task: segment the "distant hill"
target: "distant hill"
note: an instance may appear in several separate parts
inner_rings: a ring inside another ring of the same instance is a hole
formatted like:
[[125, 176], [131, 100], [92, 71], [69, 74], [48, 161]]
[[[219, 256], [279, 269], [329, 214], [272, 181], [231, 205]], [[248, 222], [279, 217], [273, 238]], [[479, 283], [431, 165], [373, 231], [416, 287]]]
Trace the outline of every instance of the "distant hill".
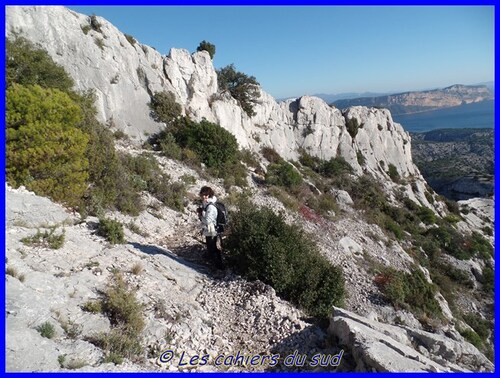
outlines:
[[318, 97], [322, 99], [329, 104], [336, 101], [341, 100], [359, 98], [364, 97], [362, 98], [371, 97], [375, 97], [387, 95], [390, 93], [362, 92], [364, 93], [354, 92], [346, 92], [348, 93], [330, 94], [315, 94], [312, 96], [317, 97]]
[[413, 160], [430, 186], [439, 194], [454, 200], [462, 200], [477, 197], [487, 197], [493, 195], [494, 185], [494, 129], [442, 129], [421, 133], [410, 133], [412, 140], [412, 154]]
[[437, 89], [422, 91], [407, 92], [396, 94], [372, 97], [365, 97], [337, 100], [330, 104], [341, 109], [359, 105], [364, 106], [382, 108], [388, 108], [393, 115], [414, 113], [450, 107], [493, 99], [494, 97], [493, 91], [486, 85], [479, 85], [469, 86], [457, 84], [441, 89]]

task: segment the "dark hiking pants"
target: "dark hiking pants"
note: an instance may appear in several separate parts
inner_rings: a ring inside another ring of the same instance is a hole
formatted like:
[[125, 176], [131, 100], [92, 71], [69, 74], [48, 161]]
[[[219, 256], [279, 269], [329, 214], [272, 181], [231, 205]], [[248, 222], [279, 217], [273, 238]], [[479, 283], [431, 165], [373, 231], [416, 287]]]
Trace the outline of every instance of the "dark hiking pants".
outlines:
[[223, 268], [222, 255], [221, 251], [218, 249], [217, 244], [217, 237], [219, 236], [206, 236], [206, 243], [209, 257], [214, 263], [216, 267], [220, 269]]

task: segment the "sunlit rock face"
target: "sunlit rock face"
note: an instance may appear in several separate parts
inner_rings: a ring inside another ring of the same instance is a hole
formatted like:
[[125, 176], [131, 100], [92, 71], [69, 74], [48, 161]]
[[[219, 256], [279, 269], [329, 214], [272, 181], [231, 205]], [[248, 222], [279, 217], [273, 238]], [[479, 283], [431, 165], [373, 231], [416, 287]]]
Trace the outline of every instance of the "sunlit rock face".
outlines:
[[[48, 51], [49, 55], [70, 74], [79, 90], [95, 90], [98, 118], [113, 129], [126, 132], [137, 145], [162, 128], [163, 124], [155, 122], [151, 117], [148, 103], [155, 92], [166, 91], [174, 93], [178, 103], [182, 105], [184, 114], [197, 121], [204, 119], [218, 124], [235, 135], [241, 147], [259, 152], [264, 145], [274, 149], [285, 159], [298, 160], [301, 150], [326, 160], [340, 155], [353, 167], [355, 174], [368, 173], [387, 182], [391, 182], [388, 174], [390, 166], [394, 166], [401, 178], [410, 177], [416, 184], [407, 187], [410, 197], [432, 208], [418, 188], [423, 188], [425, 183], [411, 158], [410, 136], [400, 125], [394, 122], [388, 110], [362, 107], [354, 107], [342, 110], [329, 106], [319, 98], [306, 96], [277, 103], [275, 99], [261, 89], [261, 95], [255, 107], [255, 116], [249, 117], [229, 94], [218, 92], [217, 74], [209, 55], [206, 51], [191, 53], [184, 49], [171, 49], [168, 56], [163, 56], [156, 50], [125, 34], [101, 17], [94, 16], [94, 21], [89, 17], [58, 6], [6, 7], [6, 30], [7, 36], [21, 35]], [[357, 130], [347, 130], [347, 122], [357, 122]]]

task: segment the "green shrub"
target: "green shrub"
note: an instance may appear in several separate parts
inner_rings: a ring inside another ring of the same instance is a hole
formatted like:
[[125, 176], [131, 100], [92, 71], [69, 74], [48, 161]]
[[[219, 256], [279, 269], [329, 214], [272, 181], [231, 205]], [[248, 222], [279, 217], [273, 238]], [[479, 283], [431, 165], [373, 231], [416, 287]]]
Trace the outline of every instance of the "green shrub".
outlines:
[[487, 226], [486, 226], [482, 228], [482, 230], [485, 234], [489, 236], [493, 236], [493, 229], [491, 227]]
[[426, 207], [422, 206], [419, 209], [417, 214], [419, 218], [423, 223], [428, 224], [434, 224], [438, 221], [437, 220], [435, 213], [430, 209]]
[[89, 25], [83, 25], [85, 26], [81, 26], [81, 28], [84, 34], [87, 35], [90, 30], [91, 30], [91, 26]]
[[7, 266], [6, 270], [6, 274], [18, 279], [20, 282], [24, 282], [26, 278], [24, 274], [19, 274], [16, 268], [15, 267]]
[[491, 294], [494, 292], [495, 280], [495, 276], [493, 268], [488, 264], [483, 269], [482, 273], [483, 277], [482, 281], [483, 285], [483, 289], [486, 293]]
[[13, 39], [6, 40], [6, 83], [8, 88], [15, 83], [20, 84], [24, 86], [39, 85], [44, 88], [49, 88], [58, 89], [64, 92], [70, 92], [74, 83], [70, 76], [66, 73], [63, 67], [55, 63], [46, 51], [35, 46], [34, 44], [23, 37], [17, 37]]
[[385, 224], [385, 228], [393, 233], [395, 237], [399, 240], [402, 240], [403, 236], [403, 231], [400, 226], [400, 225], [396, 223], [390, 219], [387, 219]]
[[159, 200], [165, 205], [170, 208], [181, 212], [184, 208], [184, 198], [186, 194], [186, 187], [184, 183], [180, 182], [171, 183], [165, 179], [159, 179], [161, 180], [156, 180], [151, 183], [151, 193]]
[[341, 156], [336, 156], [338, 157], [334, 157], [327, 161], [321, 161], [319, 166], [318, 171], [322, 176], [327, 177], [340, 176], [340, 175], [353, 173], [353, 170], [350, 164]]
[[[53, 186], [57, 186], [56, 192], [49, 195], [54, 199], [65, 197], [59, 201], [74, 205], [83, 205], [79, 209], [82, 214], [101, 215], [105, 209], [116, 209], [136, 216], [142, 208], [129, 174], [122, 165], [114, 146], [114, 139], [112, 133], [96, 119], [95, 98], [94, 91], [83, 92], [78, 94], [72, 91], [73, 81], [63, 68], [54, 63], [46, 51], [39, 49], [23, 38], [7, 41], [7, 83], [10, 88], [16, 83], [27, 86], [36, 85], [47, 88], [54, 95], [47, 99], [46, 93], [38, 89], [33, 93], [29, 90], [25, 91], [25, 98], [29, 98], [33, 106], [28, 109], [26, 105], [16, 101], [22, 108], [11, 109], [15, 122], [19, 121], [19, 113], [29, 111], [31, 117], [39, 116], [34, 127], [25, 132], [25, 126], [11, 124], [13, 130], [6, 132], [17, 138], [23, 137], [29, 140], [28, 147], [39, 140], [43, 140], [44, 150], [36, 150], [38, 154], [44, 152], [48, 154], [56, 153], [56, 159], [51, 155], [39, 159], [47, 161], [41, 164], [54, 166], [35, 175], [43, 178], [33, 177], [32, 173], [25, 175], [18, 167], [23, 168], [28, 164], [28, 160], [23, 160], [22, 165], [11, 164], [8, 157], [8, 179], [11, 184], [20, 177], [29, 181], [22, 184], [33, 190], [40, 191], [39, 185], [45, 191]], [[19, 159], [31, 154], [32, 149], [18, 153], [10, 142], [7, 150], [15, 154]], [[84, 138], [89, 138], [83, 155], [70, 143], [84, 142]], [[54, 115], [62, 118], [63, 132], [53, 125]], [[38, 164], [37, 156], [33, 159], [29, 158], [29, 163]], [[94, 26], [99, 29], [98, 23], [95, 18]], [[42, 124], [50, 121], [50, 128]], [[14, 145], [21, 144], [22, 140], [17, 140]], [[40, 134], [33, 139], [30, 134]], [[87, 188], [83, 195], [82, 203], [82, 188]], [[83, 137], [77, 137], [81, 129]], [[74, 115], [75, 122], [69, 122]], [[57, 185], [52, 183], [57, 177]], [[64, 91], [64, 95], [55, 90]], [[89, 179], [84, 180], [87, 174]]]
[[101, 25], [99, 21], [97, 20], [97, 16], [94, 14], [93, 13], [90, 17], [90, 25], [92, 29], [93, 30], [97, 32], [102, 33]]
[[469, 289], [474, 289], [474, 284], [467, 273], [462, 270], [457, 268], [450, 264], [441, 261], [435, 260], [432, 264], [433, 269], [441, 274], [445, 275], [451, 279], [454, 282]]
[[151, 115], [154, 120], [158, 122], [163, 122], [169, 124], [180, 116], [182, 112], [182, 108], [180, 104], [177, 103], [175, 99], [175, 95], [171, 92], [162, 91], [164, 92], [156, 92], [151, 98], [151, 102], [148, 104], [151, 110]]
[[348, 186], [342, 186], [340, 188], [348, 191], [355, 204], [355, 207], [359, 209], [375, 209], [380, 211], [386, 207], [388, 203], [386, 196], [379, 182], [372, 177], [364, 174], [354, 181], [344, 181], [343, 185], [350, 185]]
[[358, 130], [360, 127], [359, 123], [357, 119], [358, 118], [348, 118], [350, 119], [346, 119], [346, 127], [348, 132], [353, 139], [354, 139], [357, 134]]
[[104, 44], [104, 40], [102, 38], [96, 37], [94, 39], [94, 43], [102, 50], [104, 50], [105, 45]]
[[110, 320], [112, 325], [125, 327], [127, 331], [137, 336], [143, 329], [145, 325], [142, 313], [142, 307], [135, 297], [135, 292], [130, 290], [123, 277], [120, 273], [118, 273], [113, 275], [112, 281], [109, 288], [105, 292], [103, 303], [103, 310]]
[[176, 142], [180, 147], [194, 151], [203, 163], [208, 167], [222, 172], [227, 166], [235, 162], [238, 156], [238, 144], [236, 139], [233, 134], [216, 124], [203, 120], [199, 123], [190, 120], [184, 117], [176, 121], [170, 130]]
[[192, 185], [196, 184], [197, 181], [195, 177], [191, 175], [186, 174], [182, 176], [181, 175], [180, 180], [187, 185]]
[[458, 203], [455, 201], [444, 198], [444, 201], [449, 211], [453, 214], [460, 216], [460, 211]]
[[366, 163], [366, 159], [362, 152], [361, 151], [357, 151], [356, 156], [357, 154], [357, 161], [360, 166], [362, 166]]
[[333, 195], [328, 193], [323, 193], [316, 196], [310, 196], [307, 200], [307, 205], [312, 209], [318, 213], [322, 215], [327, 215], [331, 211], [338, 212], [339, 208], [337, 203]]
[[387, 268], [383, 274], [386, 278], [385, 282], [382, 286], [383, 292], [395, 307], [408, 307], [425, 315], [430, 316], [441, 316], [441, 310], [439, 304], [435, 298], [436, 289], [432, 284], [428, 283], [423, 273], [420, 269], [416, 268], [409, 274], [392, 268]]
[[41, 335], [41, 336], [46, 338], [51, 339], [55, 336], [55, 329], [53, 325], [49, 322], [47, 321], [36, 327], [36, 329]]
[[248, 149], [243, 149], [239, 151], [239, 160], [240, 160], [247, 165], [247, 166], [257, 168], [255, 167], [260, 167], [260, 163], [256, 154], [256, 153]]
[[431, 204], [435, 202], [434, 197], [430, 192], [426, 190], [424, 193], [425, 196], [428, 202]]
[[56, 89], [45, 89], [37, 85], [33, 86], [25, 86], [14, 84], [7, 89], [6, 113], [6, 144], [7, 180], [14, 188], [23, 185], [38, 194], [47, 196], [58, 202], [62, 202], [70, 206], [77, 206], [85, 190], [88, 177], [88, 161], [85, 156], [85, 152], [89, 139], [77, 126], [82, 116], [79, 106], [66, 94]]
[[397, 169], [393, 164], [389, 164], [388, 167], [388, 174], [391, 179], [395, 182], [398, 183], [400, 179], [400, 177], [399, 173]]
[[473, 253], [477, 253], [482, 259], [487, 260], [493, 255], [493, 248], [489, 241], [480, 234], [478, 232], [474, 231], [471, 235], [469, 239], [470, 244], [469, 248]]
[[207, 51], [209, 54], [211, 59], [213, 59], [216, 51], [216, 46], [204, 40], [199, 44], [198, 48], [197, 46], [197, 51]]
[[60, 249], [64, 244], [65, 236], [64, 231], [59, 235], [54, 235], [55, 227], [51, 227], [50, 231], [44, 231], [43, 233], [38, 230], [36, 234], [32, 236], [24, 238], [20, 240], [26, 245], [49, 248], [54, 249]]
[[481, 318], [478, 314], [472, 313], [468, 313], [463, 315], [464, 320], [470, 327], [474, 329], [474, 330], [481, 339], [486, 340], [490, 336], [493, 327], [491, 322], [485, 319]]
[[483, 348], [483, 342], [480, 336], [474, 331], [470, 329], [466, 329], [464, 330], [459, 330], [460, 334], [469, 342], [473, 345], [480, 350]]
[[283, 161], [283, 159], [273, 148], [267, 147], [262, 147], [261, 152], [264, 158], [266, 159], [271, 163], [279, 163]]
[[248, 187], [247, 174], [247, 169], [240, 161], [236, 161], [232, 163], [227, 165], [226, 165], [224, 169], [218, 170], [211, 170], [212, 174], [224, 179], [224, 186], [226, 190], [229, 190], [231, 186], [237, 186], [243, 188]]
[[125, 242], [123, 226], [120, 222], [111, 219], [101, 218], [99, 222], [98, 230], [97, 231], [98, 235], [105, 237], [111, 244], [120, 244]]
[[81, 335], [83, 327], [82, 325], [79, 325], [71, 321], [65, 321], [59, 320], [61, 326], [65, 333], [67, 337], [74, 340], [78, 338]]
[[442, 222], [438, 228], [431, 228], [426, 233], [427, 237], [432, 237], [445, 252], [461, 260], [466, 260], [471, 258], [477, 254], [482, 258], [487, 260], [492, 256], [493, 250], [491, 244], [483, 237], [479, 233], [474, 232], [470, 235], [463, 235], [449, 224]]
[[300, 152], [299, 162], [303, 165], [311, 169], [315, 172], [319, 172], [319, 168], [322, 161], [322, 160], [317, 157], [313, 156], [308, 153], [303, 149], [302, 149], [298, 152]]
[[311, 238], [296, 226], [290, 226], [285, 223], [282, 215], [277, 215], [268, 209], [259, 209], [248, 204], [240, 206], [240, 210], [233, 215], [231, 233], [226, 241], [229, 263], [234, 266], [237, 271], [252, 280], [258, 279], [272, 286], [280, 296], [303, 308], [313, 316], [326, 317], [330, 314], [331, 306], [341, 304], [344, 296], [344, 282], [341, 270], [330, 264], [326, 258], [321, 255]]
[[299, 201], [296, 197], [292, 196], [282, 188], [274, 186], [273, 186], [269, 188], [269, 193], [274, 197], [280, 201], [284, 206], [286, 208], [293, 211], [299, 211], [300, 205]]
[[234, 65], [231, 64], [217, 71], [218, 83], [219, 89], [222, 91], [228, 91], [231, 95], [238, 103], [243, 110], [248, 116], [252, 116], [256, 114], [254, 111], [254, 106], [260, 97], [259, 84], [253, 76], [247, 76], [246, 74], [236, 71]]
[[82, 305], [82, 310], [86, 312], [95, 313], [93, 314], [101, 313], [103, 312], [103, 308], [102, 301], [100, 300], [90, 300], [92, 301], [88, 301]]
[[303, 183], [303, 179], [299, 172], [295, 169], [293, 165], [287, 162], [283, 161], [282, 163], [274, 163], [269, 165], [267, 171], [265, 180], [268, 185], [274, 185], [284, 187], [288, 189], [293, 189], [299, 186]]
[[119, 364], [123, 362], [123, 358], [131, 358], [139, 356], [143, 352], [141, 333], [145, 326], [144, 318], [142, 313], [143, 307], [137, 300], [134, 291], [131, 291], [120, 273], [115, 273], [112, 277], [109, 287], [104, 293], [103, 304], [104, 313], [108, 316], [112, 326], [111, 332], [102, 333], [89, 339], [90, 342], [103, 349], [105, 353], [105, 361]]

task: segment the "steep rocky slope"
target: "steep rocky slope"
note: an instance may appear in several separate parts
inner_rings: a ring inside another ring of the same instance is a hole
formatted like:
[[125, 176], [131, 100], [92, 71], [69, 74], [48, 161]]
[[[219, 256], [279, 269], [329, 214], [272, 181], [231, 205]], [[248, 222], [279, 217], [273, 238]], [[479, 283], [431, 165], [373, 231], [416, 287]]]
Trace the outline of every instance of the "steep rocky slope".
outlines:
[[[193, 204], [182, 213], [152, 206], [135, 218], [116, 213], [110, 215], [128, 225], [125, 229], [126, 243], [113, 245], [96, 234], [97, 218], [81, 219], [58, 205], [23, 189], [12, 189], [7, 187], [7, 276], [6, 287], [7, 371], [293, 371], [466, 371], [492, 370], [492, 364], [450, 326], [437, 333], [425, 332], [413, 315], [405, 310], [394, 310], [384, 299], [365, 267], [368, 258], [403, 269], [412, 259], [397, 243], [390, 248], [366, 236], [374, 233], [381, 234], [377, 227], [364, 223], [353, 210], [337, 222], [318, 224], [308, 221], [293, 213], [288, 213], [289, 221], [298, 222], [318, 237], [322, 252], [344, 269], [348, 294], [345, 310], [337, 309], [332, 313], [329, 331], [311, 323], [303, 313], [276, 296], [272, 288], [258, 281], [249, 282], [227, 270], [223, 272], [213, 270], [203, 258]], [[146, 326], [141, 335], [143, 350], [140, 356], [117, 365], [103, 362], [104, 352], [90, 341], [101, 332], [110, 332], [112, 325], [106, 315], [85, 310], [86, 304], [101, 297], [115, 271], [121, 272], [141, 303]], [[52, 227], [66, 236], [62, 248], [56, 249], [28, 244], [22, 239]], [[283, 211], [281, 203], [254, 187], [254, 202]], [[252, 364], [235, 364], [231, 357], [269, 356], [268, 361]], [[297, 352], [306, 357], [305, 364], [286, 364], [286, 358]], [[56, 333], [50, 338], [43, 337], [39, 327], [46, 323], [52, 324]], [[337, 358], [337, 364], [318, 366], [314, 364], [320, 358]], [[208, 356], [206, 364], [187, 363], [194, 356]], [[178, 163], [168, 161], [176, 171], [193, 173]], [[188, 190], [195, 193], [204, 182], [199, 181]], [[170, 350], [174, 356], [169, 362], [161, 359]], [[405, 326], [388, 326], [396, 320]]]
[[[321, 99], [307, 96], [278, 103], [262, 89], [259, 102], [255, 107], [256, 116], [250, 118], [243, 112], [234, 99], [218, 92], [216, 72], [207, 52], [197, 52], [191, 55], [187, 50], [172, 48], [169, 55], [165, 57], [151, 47], [127, 40], [126, 36], [103, 18], [95, 17], [100, 26], [99, 31], [90, 28], [90, 18], [61, 7], [6, 7], [6, 36], [21, 35], [43, 47], [58, 64], [62, 65], [73, 78], [79, 90], [96, 89], [99, 119], [114, 129], [123, 130], [138, 143], [145, 140], [150, 133], [160, 130], [162, 125], [154, 122], [149, 115], [148, 101], [154, 92], [167, 91], [174, 93], [177, 101], [183, 106], [184, 113], [195, 120], [205, 119], [217, 123], [235, 135], [241, 147], [259, 151], [263, 145], [273, 148], [286, 159], [298, 159], [298, 148], [303, 148], [313, 155], [325, 159], [340, 155], [344, 157], [357, 173], [367, 171], [383, 179], [389, 178], [380, 162], [385, 166], [394, 165], [402, 177], [413, 176], [418, 179], [420, 175], [411, 158], [410, 137], [399, 124], [394, 123], [390, 113], [385, 110], [353, 108], [343, 114], [340, 110], [330, 107]], [[347, 130], [346, 121], [354, 117], [361, 127], [353, 138]], [[364, 155], [366, 162], [363, 166], [358, 163], [357, 153]], [[425, 202], [425, 197], [420, 193], [419, 200]]]

